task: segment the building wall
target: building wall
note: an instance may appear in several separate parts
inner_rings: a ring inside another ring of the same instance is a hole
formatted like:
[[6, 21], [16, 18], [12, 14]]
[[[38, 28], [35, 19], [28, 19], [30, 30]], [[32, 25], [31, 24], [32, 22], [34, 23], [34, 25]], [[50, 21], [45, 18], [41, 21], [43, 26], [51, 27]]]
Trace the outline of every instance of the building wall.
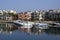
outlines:
[[1, 9], [0, 12], [0, 20], [3, 20], [3, 13]]
[[25, 13], [19, 13], [18, 15], [18, 19], [23, 20], [30, 20], [30, 18], [29, 14]]
[[44, 21], [45, 17], [45, 11], [40, 11], [39, 14], [39, 21]]
[[53, 13], [47, 12], [46, 12], [45, 16], [45, 20], [52, 21], [60, 21], [60, 13], [56, 13], [52, 12]]
[[39, 20], [39, 12], [38, 14], [35, 10], [35, 12], [32, 12], [31, 15], [31, 19], [32, 21]]
[[11, 13], [8, 11], [4, 10], [0, 10], [0, 20], [7, 21], [12, 21], [14, 19], [12, 18], [16, 16], [10, 15], [9, 16], [9, 12], [11, 14], [15, 14], [13, 13], [15, 12]]

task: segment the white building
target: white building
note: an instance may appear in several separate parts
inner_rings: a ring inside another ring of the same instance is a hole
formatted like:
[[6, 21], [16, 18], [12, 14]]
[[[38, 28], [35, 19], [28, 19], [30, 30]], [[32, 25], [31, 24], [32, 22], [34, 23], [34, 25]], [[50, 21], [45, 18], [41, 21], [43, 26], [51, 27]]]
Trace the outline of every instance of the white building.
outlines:
[[29, 19], [31, 19], [31, 13], [33, 12], [29, 11], [28, 10], [27, 15], [29, 15]]
[[43, 21], [45, 17], [45, 11], [43, 10], [42, 9], [39, 13], [39, 21]]
[[3, 19], [3, 12], [4, 11], [0, 10], [0, 20]]
[[4, 10], [0, 10], [0, 20], [7, 20], [5, 21], [10, 20], [11, 21], [12, 20], [12, 16], [9, 15], [9, 13], [17, 14], [16, 13], [16, 11], [10, 10], [8, 11]]

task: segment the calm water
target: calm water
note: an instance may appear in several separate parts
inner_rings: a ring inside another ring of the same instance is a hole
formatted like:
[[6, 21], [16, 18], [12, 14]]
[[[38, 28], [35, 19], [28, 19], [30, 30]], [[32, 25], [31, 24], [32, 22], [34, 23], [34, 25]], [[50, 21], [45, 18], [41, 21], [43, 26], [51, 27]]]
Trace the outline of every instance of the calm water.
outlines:
[[11, 23], [0, 23], [0, 40], [60, 40], [60, 28], [55, 29], [57, 28], [52, 28], [48, 30], [43, 30], [32, 28], [34, 29], [30, 29], [20, 28], [22, 27]]

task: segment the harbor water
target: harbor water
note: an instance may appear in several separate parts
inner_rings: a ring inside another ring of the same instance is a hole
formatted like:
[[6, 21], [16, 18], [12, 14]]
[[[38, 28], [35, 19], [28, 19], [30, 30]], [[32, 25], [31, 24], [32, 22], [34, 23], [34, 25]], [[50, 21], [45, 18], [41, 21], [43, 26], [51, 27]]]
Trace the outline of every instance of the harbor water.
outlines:
[[11, 23], [0, 23], [0, 40], [60, 40], [60, 28], [52, 28], [44, 30], [42, 30], [38, 28], [39, 29], [35, 28], [31, 28], [31, 29], [26, 28], [22, 28], [20, 27], [22, 26]]

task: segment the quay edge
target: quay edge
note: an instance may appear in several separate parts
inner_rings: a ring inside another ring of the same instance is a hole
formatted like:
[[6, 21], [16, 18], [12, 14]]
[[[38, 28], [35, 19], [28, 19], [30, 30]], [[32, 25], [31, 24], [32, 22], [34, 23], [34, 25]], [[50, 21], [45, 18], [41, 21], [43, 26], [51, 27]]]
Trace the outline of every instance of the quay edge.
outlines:
[[0, 23], [12, 23], [14, 21], [0, 21]]

